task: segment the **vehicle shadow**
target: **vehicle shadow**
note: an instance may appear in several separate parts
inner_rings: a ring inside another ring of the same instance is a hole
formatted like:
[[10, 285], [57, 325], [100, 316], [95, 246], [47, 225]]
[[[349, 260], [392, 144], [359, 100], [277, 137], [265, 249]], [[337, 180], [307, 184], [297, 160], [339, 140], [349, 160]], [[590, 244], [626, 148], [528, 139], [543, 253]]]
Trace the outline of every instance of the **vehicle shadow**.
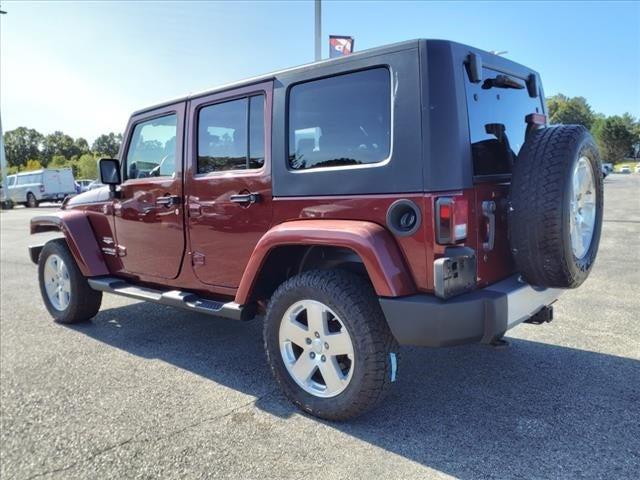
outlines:
[[[373, 412], [345, 423], [323, 423], [371, 444], [447, 474], [463, 479], [531, 477], [544, 478], [636, 478], [640, 464], [640, 361], [587, 351], [511, 338], [511, 346], [501, 351], [480, 345], [445, 349], [402, 348], [398, 383], [384, 404]], [[216, 382], [259, 398], [257, 407], [284, 418], [299, 412], [279, 394], [264, 395], [275, 388], [263, 354], [260, 321], [243, 323], [211, 318], [150, 304], [141, 303], [102, 311], [91, 323], [71, 328], [97, 340], [141, 357], [159, 359]]]

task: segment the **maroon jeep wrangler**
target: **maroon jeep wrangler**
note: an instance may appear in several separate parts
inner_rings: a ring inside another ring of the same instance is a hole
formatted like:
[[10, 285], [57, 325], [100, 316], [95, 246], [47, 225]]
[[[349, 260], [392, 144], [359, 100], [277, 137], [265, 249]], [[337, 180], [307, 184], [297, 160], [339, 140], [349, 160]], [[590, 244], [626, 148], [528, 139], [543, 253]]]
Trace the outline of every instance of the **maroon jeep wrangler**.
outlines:
[[118, 159], [100, 160], [101, 181], [109, 186], [72, 197], [59, 212], [32, 219], [31, 233], [60, 230], [65, 236], [29, 250], [38, 267], [40, 288], [47, 309], [58, 323], [86, 322], [98, 313], [103, 291], [236, 320], [264, 316], [264, 341], [268, 363], [284, 393], [304, 411], [326, 419], [347, 419], [377, 404], [396, 378], [398, 345], [445, 346], [472, 343], [498, 344], [507, 330], [523, 322], [538, 324], [552, 320], [552, 305], [564, 289], [577, 287], [588, 277], [597, 253], [602, 221], [603, 189], [598, 148], [582, 126], [548, 126], [540, 77], [535, 71], [498, 56], [449, 41], [415, 40], [271, 74], [159, 104], [132, 114]]

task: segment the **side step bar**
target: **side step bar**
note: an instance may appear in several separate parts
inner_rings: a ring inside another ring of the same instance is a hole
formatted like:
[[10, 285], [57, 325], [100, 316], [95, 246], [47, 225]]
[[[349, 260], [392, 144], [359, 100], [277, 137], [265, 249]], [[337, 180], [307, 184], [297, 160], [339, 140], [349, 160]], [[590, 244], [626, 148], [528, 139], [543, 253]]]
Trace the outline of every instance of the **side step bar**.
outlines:
[[162, 291], [146, 287], [136, 286], [116, 277], [96, 277], [87, 279], [90, 286], [95, 290], [175, 307], [219, 317], [245, 321], [255, 317], [256, 310], [253, 305], [240, 305], [234, 302], [225, 303], [203, 298], [193, 293], [177, 290]]

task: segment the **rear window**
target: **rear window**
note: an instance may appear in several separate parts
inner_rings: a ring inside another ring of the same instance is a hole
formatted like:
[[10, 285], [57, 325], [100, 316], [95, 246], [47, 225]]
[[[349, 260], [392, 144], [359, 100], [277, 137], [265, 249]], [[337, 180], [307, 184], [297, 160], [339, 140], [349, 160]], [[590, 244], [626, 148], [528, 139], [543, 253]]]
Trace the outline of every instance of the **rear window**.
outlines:
[[390, 75], [387, 68], [375, 68], [366, 70], [312, 81], [296, 85], [291, 88], [289, 96], [289, 167], [293, 170], [301, 170], [341, 166], [353, 166], [380, 163], [390, 156], [391, 132], [391, 106]]
[[533, 98], [529, 96], [524, 80], [487, 68], [483, 68], [483, 81], [473, 84], [465, 74], [470, 137], [475, 176], [507, 175], [511, 173], [511, 167], [524, 142], [527, 126], [525, 116], [532, 113], [542, 113], [541, 97]]

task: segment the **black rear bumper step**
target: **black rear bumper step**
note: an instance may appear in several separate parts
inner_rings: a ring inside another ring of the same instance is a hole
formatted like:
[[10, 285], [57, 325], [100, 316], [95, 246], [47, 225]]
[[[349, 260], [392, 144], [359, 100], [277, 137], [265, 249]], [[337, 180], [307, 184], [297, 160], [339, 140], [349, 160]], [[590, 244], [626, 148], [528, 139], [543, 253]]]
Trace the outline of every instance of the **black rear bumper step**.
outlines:
[[177, 290], [164, 291], [146, 287], [137, 286], [115, 277], [96, 277], [87, 279], [90, 286], [95, 290], [175, 307], [219, 317], [245, 321], [255, 317], [256, 310], [254, 305], [240, 305], [234, 302], [225, 303], [203, 298], [193, 293]]

